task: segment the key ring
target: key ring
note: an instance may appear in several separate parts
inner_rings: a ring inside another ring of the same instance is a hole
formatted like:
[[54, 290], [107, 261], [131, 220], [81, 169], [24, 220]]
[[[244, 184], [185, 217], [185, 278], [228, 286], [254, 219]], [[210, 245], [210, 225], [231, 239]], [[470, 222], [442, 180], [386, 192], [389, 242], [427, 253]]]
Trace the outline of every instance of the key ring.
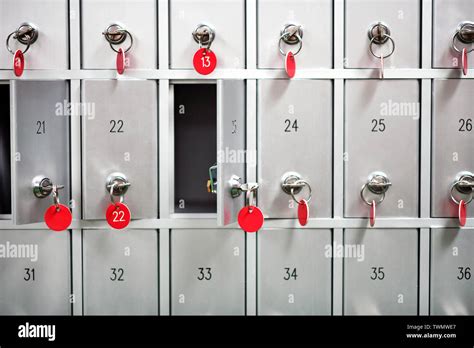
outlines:
[[[367, 188], [368, 190], [368, 184], [370, 183], [365, 183], [362, 188], [360, 192], [360, 195], [362, 199], [367, 205], [372, 206], [373, 203], [371, 202], [375, 201], [375, 204], [378, 205], [380, 204], [384, 201], [385, 197], [385, 192], [379, 193], [380, 194], [375, 194], [379, 197], [378, 201], [372, 200], [369, 201], [365, 196], [365, 192]], [[372, 190], [371, 192], [373, 193]]]
[[388, 38], [392, 45], [392, 49], [390, 53], [386, 55], [376, 55], [373, 50], [373, 44], [376, 44], [375, 40], [379, 38], [375, 36], [370, 40], [369, 49], [370, 52], [375, 58], [380, 59], [383, 57], [384, 59], [389, 57], [394, 53], [395, 49], [395, 43], [391, 36], [387, 34], [383, 34], [383, 38]]
[[[293, 186], [297, 186], [302, 185], [301, 188], [306, 187], [308, 187], [309, 193], [308, 199], [304, 200], [308, 203], [311, 201], [312, 197], [312, 189], [308, 182], [304, 180], [300, 179], [291, 184]], [[291, 187], [290, 190], [290, 194], [294, 201], [299, 204], [301, 202], [297, 200], [295, 196], [295, 187]]]
[[[460, 204], [460, 199], [459, 201], [454, 193], [454, 190], [458, 191], [457, 192], [463, 194], [459, 190], [457, 186], [460, 184], [470, 185], [471, 183], [465, 180], [459, 179], [461, 180], [457, 180], [451, 185], [450, 190], [450, 194], [452, 201], [458, 205]], [[473, 190], [471, 189], [470, 193], [468, 193], [464, 194], [469, 197], [468, 199], [464, 201], [466, 205], [470, 203], [473, 199]]]
[[[462, 49], [459, 49], [456, 44], [456, 40], [465, 45], [472, 45], [474, 42], [471, 37], [474, 37], [474, 22], [466, 21], [464, 21], [459, 24], [453, 36], [452, 43], [452, 47], [456, 52], [461, 53], [462, 53]], [[468, 53], [472, 52], [474, 49], [474, 47], [472, 47], [466, 52]], [[465, 34], [467, 34], [467, 37], [464, 37]]]
[[[282, 55], [286, 56], [287, 53], [283, 50], [282, 43], [283, 42], [284, 42], [289, 45], [293, 45], [298, 44], [299, 46], [295, 53], [292, 54], [295, 56], [301, 51], [303, 44], [303, 43], [302, 39], [303, 33], [301, 26], [297, 26], [292, 24], [287, 24], [280, 33], [279, 44], [279, 50]], [[296, 29], [294, 33], [288, 31], [286, 30], [290, 28], [291, 29]]]
[[[123, 43], [128, 36], [130, 39], [130, 44], [128, 48], [123, 52], [125, 53], [129, 52], [133, 45], [133, 37], [131, 33], [120, 25], [116, 24], [110, 24], [102, 34], [109, 43], [111, 49], [117, 53], [120, 52], [113, 46]], [[115, 29], [115, 31], [111, 32], [111, 29]]]
[[35, 24], [25, 22], [21, 24], [18, 28], [7, 36], [6, 43], [7, 50], [13, 55], [16, 53], [11, 48], [9, 43], [12, 36], [20, 43], [26, 46], [26, 49], [21, 53], [25, 54], [28, 51], [30, 47], [38, 38], [39, 32]]

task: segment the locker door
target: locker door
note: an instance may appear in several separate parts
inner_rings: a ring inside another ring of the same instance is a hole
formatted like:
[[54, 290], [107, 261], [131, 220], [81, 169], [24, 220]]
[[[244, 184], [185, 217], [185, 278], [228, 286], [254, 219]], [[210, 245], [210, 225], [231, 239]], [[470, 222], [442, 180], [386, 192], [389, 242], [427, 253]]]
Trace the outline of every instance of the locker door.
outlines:
[[[298, 205], [295, 201], [312, 197], [309, 203], [309, 217], [331, 217], [332, 213], [332, 87], [331, 81], [301, 80], [297, 81], [277, 80], [264, 80], [258, 82], [259, 156], [259, 203], [264, 214], [271, 218], [296, 218]], [[308, 182], [295, 196], [296, 200], [282, 189], [282, 183], [287, 173], [297, 173], [299, 178]]]
[[193, 40], [192, 32], [201, 24], [207, 25], [215, 31], [215, 39], [212, 44], [211, 50], [217, 55], [217, 68], [237, 69], [245, 67], [245, 0], [174, 0], [170, 2], [170, 20], [170, 67], [173, 69], [192, 69], [194, 53], [199, 49], [199, 44]]
[[369, 52], [370, 38], [368, 34], [375, 24], [381, 22], [389, 31], [379, 30], [390, 37], [384, 36], [381, 40], [375, 39], [372, 48], [376, 55], [382, 54], [386, 56], [392, 52], [391, 56], [387, 57], [384, 61], [385, 68], [418, 68], [420, 63], [420, 36], [421, 0], [391, 0], [385, 1], [363, 0], [345, 1], [345, 68], [377, 68], [381, 62]]
[[[67, 0], [1, 0], [0, 5], [0, 38], [4, 42], [10, 34], [20, 28], [23, 23], [29, 23], [36, 27], [38, 31], [38, 35], [37, 40], [33, 43], [25, 54], [25, 69], [51, 69], [56, 70], [67, 69], [69, 65], [68, 39], [69, 35], [68, 30], [68, 24], [69, 12]], [[12, 69], [12, 64], [13, 56], [3, 46], [0, 57], [0, 69]], [[20, 49], [24, 52], [27, 46], [14, 39], [13, 34], [9, 41], [9, 45], [12, 51]]]
[[83, 237], [84, 287], [84, 315], [158, 315], [158, 233], [154, 230], [130, 230], [125, 233], [114, 233], [104, 230], [86, 230]]
[[430, 315], [474, 315], [474, 278], [471, 276], [474, 271], [474, 262], [472, 254], [472, 246], [474, 243], [474, 230], [470, 229], [431, 229], [431, 256]]
[[[120, 46], [124, 50], [130, 48], [126, 55], [127, 68], [138, 69], [155, 69], [157, 65], [157, 30], [158, 26], [157, 19], [157, 1], [151, 0], [116, 0], [112, 1], [106, 0], [83, 0], [81, 4], [82, 24], [82, 66], [86, 69], [115, 69], [116, 53], [110, 46], [106, 38], [102, 33], [106, 31], [108, 27], [115, 24], [128, 31], [127, 36], [116, 39], [124, 42], [111, 45], [117, 50]], [[119, 28], [115, 26], [109, 28], [109, 32], [115, 32]]]
[[70, 301], [71, 287], [70, 233], [52, 233], [47, 230], [0, 230], [0, 253], [2, 257], [0, 264], [0, 315], [71, 315], [72, 306]]
[[157, 113], [157, 86], [155, 81], [142, 81], [89, 80], [83, 81], [82, 88], [83, 103], [94, 106], [94, 115], [83, 118], [83, 189], [84, 219], [104, 219], [107, 207], [111, 202], [109, 191], [106, 187], [110, 177], [124, 176], [130, 184], [124, 196], [124, 202], [130, 208], [132, 219], [153, 218], [158, 216], [157, 159], [158, 146], [157, 141], [158, 124]]
[[[466, 21], [473, 21], [474, 3], [470, 0], [437, 0], [433, 2], [433, 68], [461, 68], [461, 52], [456, 52], [453, 48], [453, 38], [460, 24]], [[472, 44], [467, 44], [455, 39], [455, 46], [460, 50], [464, 47], [468, 49], [472, 49]], [[469, 60], [473, 59], [472, 53], [469, 53]]]
[[[437, 217], [458, 217], [458, 206], [452, 201], [451, 194], [458, 200], [463, 199], [467, 201], [470, 195], [459, 192], [455, 189], [451, 192], [451, 186], [464, 173], [474, 173], [474, 143], [473, 116], [471, 100], [474, 84], [474, 80], [437, 80], [433, 81], [432, 152], [432, 216]], [[467, 217], [474, 217], [474, 204], [467, 204]]]
[[[418, 217], [419, 177], [419, 81], [396, 80], [384, 81], [373, 80], [357, 81], [346, 81], [345, 120], [345, 169], [344, 176], [345, 188], [344, 213], [346, 217], [369, 217], [369, 203], [376, 202], [376, 216], [385, 217]], [[383, 179], [387, 185], [385, 194], [380, 193], [377, 188], [377, 183], [382, 184]], [[367, 202], [362, 199], [361, 190]]]
[[284, 53], [292, 50], [294, 54], [299, 48], [299, 43], [289, 44], [279, 41], [281, 31], [289, 24], [300, 26], [303, 34], [302, 39], [303, 45], [296, 57], [297, 69], [332, 68], [332, 33], [332, 0], [321, 0], [317, 1], [307, 0], [293, 0], [289, 2], [284, 0], [258, 0], [257, 4], [258, 22], [258, 67], [267, 69], [284, 68], [284, 56], [279, 49], [280, 43]]
[[332, 238], [330, 230], [292, 229], [285, 230], [265, 229], [258, 232], [258, 268], [257, 272], [258, 278], [258, 315], [331, 315], [331, 303], [332, 277], [331, 272], [332, 254], [330, 250]]
[[52, 196], [37, 198], [33, 192], [33, 183], [39, 176], [48, 178], [56, 185], [64, 185], [64, 189], [59, 190], [59, 197], [62, 204], [68, 205], [70, 188], [69, 131], [69, 123], [68, 104], [69, 96], [68, 83], [64, 81], [11, 81], [11, 125], [12, 147], [12, 192], [13, 220], [15, 224], [25, 224], [43, 221], [44, 214], [47, 208], [53, 204]]
[[171, 315], [244, 315], [245, 309], [245, 232], [238, 230], [195, 230], [173, 229], [171, 235]]
[[231, 195], [231, 186], [230, 181], [233, 176], [239, 176], [244, 183], [245, 177], [245, 161], [246, 157], [245, 150], [245, 104], [245, 82], [242, 80], [220, 80], [217, 84], [217, 214], [218, 226], [226, 225], [237, 222], [237, 218], [239, 211], [244, 205], [244, 195], [234, 198]]
[[344, 266], [344, 315], [417, 315], [418, 307], [418, 230], [388, 229], [381, 230], [355, 229], [349, 229], [344, 231], [344, 249], [350, 251], [345, 251]]

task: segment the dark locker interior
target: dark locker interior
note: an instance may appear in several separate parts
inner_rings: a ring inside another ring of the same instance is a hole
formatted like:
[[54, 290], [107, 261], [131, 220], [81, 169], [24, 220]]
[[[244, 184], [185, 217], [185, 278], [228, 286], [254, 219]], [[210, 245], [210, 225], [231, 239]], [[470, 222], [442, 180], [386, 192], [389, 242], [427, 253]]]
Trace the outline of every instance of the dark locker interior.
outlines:
[[0, 189], [2, 193], [0, 201], [0, 214], [11, 214], [11, 188], [10, 143], [10, 123], [9, 84], [0, 84], [0, 113], [2, 120], [0, 131]]
[[175, 177], [175, 213], [216, 213], [216, 195], [207, 191], [206, 185], [209, 178], [209, 168], [215, 164], [217, 147], [216, 140], [216, 84], [175, 84], [174, 89], [174, 144], [175, 162], [174, 167]]

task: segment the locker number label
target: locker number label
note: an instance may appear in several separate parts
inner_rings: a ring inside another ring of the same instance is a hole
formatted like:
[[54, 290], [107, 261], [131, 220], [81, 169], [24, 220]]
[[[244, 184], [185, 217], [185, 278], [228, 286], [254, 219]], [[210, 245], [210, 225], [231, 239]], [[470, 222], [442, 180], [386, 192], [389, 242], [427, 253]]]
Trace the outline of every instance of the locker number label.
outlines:
[[385, 278], [384, 267], [371, 267], [371, 272], [370, 279], [373, 280], [382, 280]]
[[297, 270], [296, 268], [286, 267], [284, 269], [284, 275], [283, 279], [287, 281], [292, 280], [297, 280], [298, 274], [297, 275]]
[[202, 75], [207, 75], [213, 72], [217, 65], [217, 58], [214, 52], [206, 48], [201, 48], [194, 53], [193, 61], [193, 65], [196, 71], [197, 72]]
[[198, 270], [198, 274], [197, 279], [200, 281], [206, 280], [211, 280], [212, 278], [212, 268], [210, 267], [199, 267]]

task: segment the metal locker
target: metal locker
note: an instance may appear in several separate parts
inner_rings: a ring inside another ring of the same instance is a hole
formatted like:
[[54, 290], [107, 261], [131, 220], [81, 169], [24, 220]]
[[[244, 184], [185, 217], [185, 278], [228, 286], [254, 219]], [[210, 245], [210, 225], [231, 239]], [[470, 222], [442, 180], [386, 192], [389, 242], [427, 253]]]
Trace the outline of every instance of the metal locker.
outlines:
[[84, 315], [158, 315], [158, 232], [154, 230], [129, 230], [124, 233], [101, 230], [85, 230], [83, 236], [83, 269]]
[[[453, 38], [455, 41], [455, 46], [460, 50], [465, 47], [469, 50], [472, 48], [472, 44], [464, 43], [454, 37], [461, 24], [470, 21], [474, 27], [473, 21], [474, 7], [474, 2], [471, 0], [434, 0], [433, 5], [433, 68], [461, 68], [461, 52], [457, 52], [453, 46]], [[472, 53], [468, 56], [472, 59]], [[474, 29], [472, 26], [470, 30]]]
[[[16, 40], [13, 34], [8, 40], [10, 49], [14, 52], [20, 48], [25, 54], [25, 69], [67, 69], [69, 65], [69, 50], [68, 39], [69, 35], [68, 22], [68, 0], [38, 0], [34, 1], [26, 0], [2, 0], [0, 3], [0, 38], [4, 42], [10, 34], [19, 30], [22, 34], [24, 30], [30, 31], [36, 27], [37, 39], [30, 46], [26, 52], [28, 40]], [[0, 56], [0, 69], [13, 69], [13, 56], [3, 46]]]
[[[258, 104], [259, 169], [258, 173], [259, 191], [259, 204], [264, 214], [271, 218], [296, 218], [298, 204], [296, 200], [312, 198], [309, 202], [309, 217], [332, 217], [332, 82], [319, 80], [263, 80], [258, 82]], [[282, 185], [289, 173], [293, 173], [306, 182], [305, 186], [295, 195], [296, 199], [292, 198], [291, 194], [284, 191]]]
[[472, 254], [472, 245], [474, 245], [474, 230], [470, 229], [431, 229], [431, 238], [430, 307], [430, 315], [474, 315], [474, 279], [471, 277], [474, 270], [474, 260]]
[[72, 315], [71, 290], [70, 233], [52, 233], [48, 230], [0, 230], [0, 315]]
[[193, 56], [200, 46], [193, 38], [192, 33], [201, 25], [205, 25], [214, 32], [215, 37], [211, 48], [217, 57], [217, 68], [227, 68], [236, 69], [245, 67], [245, 0], [174, 0], [169, 3], [170, 19], [170, 67], [174, 69], [193, 69]]
[[64, 185], [64, 189], [59, 190], [59, 198], [61, 203], [67, 206], [69, 202], [70, 180], [69, 121], [69, 86], [67, 81], [21, 81], [17, 80], [11, 82], [11, 95], [12, 179], [12, 207], [13, 223], [18, 224], [25, 224], [43, 221], [46, 209], [53, 204], [52, 194], [44, 198], [37, 198], [33, 190], [34, 183], [41, 179], [48, 178], [55, 185]]
[[[465, 173], [474, 173], [474, 139], [472, 105], [472, 92], [474, 88], [474, 80], [459, 80], [451, 79], [447, 80], [433, 80], [432, 136], [432, 217], [458, 217], [458, 205], [454, 203], [451, 194], [454, 198], [468, 200], [471, 195], [458, 192], [455, 186], [452, 190], [453, 184]], [[474, 204], [467, 204], [467, 217], [474, 217]]]
[[243, 315], [245, 311], [245, 232], [238, 230], [195, 230], [173, 229], [171, 233], [170, 241], [171, 245], [171, 315]]
[[265, 229], [258, 232], [258, 266], [257, 271], [258, 279], [257, 292], [258, 315], [331, 315], [332, 305], [332, 253], [331, 248], [332, 239], [331, 230], [291, 229], [284, 230], [270, 229]]
[[412, 229], [346, 229], [344, 233], [344, 270], [344, 296], [344, 315], [417, 315], [418, 307], [418, 230]]
[[84, 105], [91, 108], [91, 115], [83, 116], [83, 213], [85, 219], [104, 219], [107, 207], [111, 202], [107, 184], [112, 177], [122, 177], [131, 184], [124, 196], [124, 203], [130, 207], [132, 219], [151, 218], [156, 218], [158, 214], [157, 161], [158, 146], [157, 141], [158, 123], [157, 108], [157, 85], [155, 81], [93, 80], [87, 80], [82, 82], [82, 98]]
[[[2, 127], [0, 127], [0, 189], [2, 193], [0, 200], [0, 218], [6, 217], [11, 214], [11, 175], [10, 132], [10, 117], [4, 117], [2, 121]], [[8, 83], [4, 83], [0, 80], [0, 115], [9, 115], [10, 111], [10, 95], [9, 91], [10, 87]]]
[[[151, 0], [120, 0], [116, 1], [104, 0], [83, 0], [81, 4], [82, 28], [82, 68], [87, 69], [111, 69], [115, 68], [117, 49], [129, 50], [126, 54], [126, 66], [133, 69], [157, 69], [157, 27], [157, 1]], [[110, 32], [110, 36], [103, 34]]]
[[[345, 217], [369, 217], [369, 203], [375, 201], [377, 216], [388, 217], [417, 217], [419, 209], [419, 120], [420, 116], [419, 103], [419, 82], [414, 80], [353, 80], [345, 82], [345, 121], [344, 184], [345, 190], [344, 211]], [[378, 191], [385, 184], [385, 191]]]
[[302, 45], [301, 50], [296, 57], [296, 63], [297, 69], [328, 68], [332, 68], [332, 35], [333, 25], [332, 21], [333, 5], [331, 0], [321, 0], [317, 1], [307, 0], [294, 0], [290, 2], [283, 0], [258, 0], [257, 6], [258, 20], [258, 47], [258, 67], [269, 69], [279, 68], [284, 69], [284, 53], [290, 51], [295, 53], [300, 49], [298, 40], [287, 40], [280, 38], [288, 26], [300, 26], [302, 33]]
[[[381, 60], [373, 56], [370, 51], [370, 44], [376, 56], [385, 55], [384, 64], [386, 68], [418, 68], [420, 64], [420, 49], [421, 45], [420, 38], [421, 0], [392, 0], [384, 1], [362, 0], [345, 1], [345, 68], [378, 68]], [[384, 36], [379, 38], [376, 33], [380, 33]], [[369, 35], [372, 31], [376, 35]], [[383, 26], [378, 26], [379, 22]]]
[[[237, 176], [242, 184], [245, 179], [246, 154], [245, 149], [245, 82], [241, 80], [218, 80], [216, 86], [209, 84], [177, 84], [173, 85], [174, 139], [175, 174], [174, 179], [174, 213], [204, 213], [217, 212], [217, 219], [220, 226], [236, 222], [238, 212], [243, 206], [243, 195], [233, 198], [231, 194], [231, 179]], [[211, 185], [209, 180], [206, 190], [206, 180], [210, 179], [211, 171], [216, 174]], [[215, 199], [212, 194], [217, 194]]]

